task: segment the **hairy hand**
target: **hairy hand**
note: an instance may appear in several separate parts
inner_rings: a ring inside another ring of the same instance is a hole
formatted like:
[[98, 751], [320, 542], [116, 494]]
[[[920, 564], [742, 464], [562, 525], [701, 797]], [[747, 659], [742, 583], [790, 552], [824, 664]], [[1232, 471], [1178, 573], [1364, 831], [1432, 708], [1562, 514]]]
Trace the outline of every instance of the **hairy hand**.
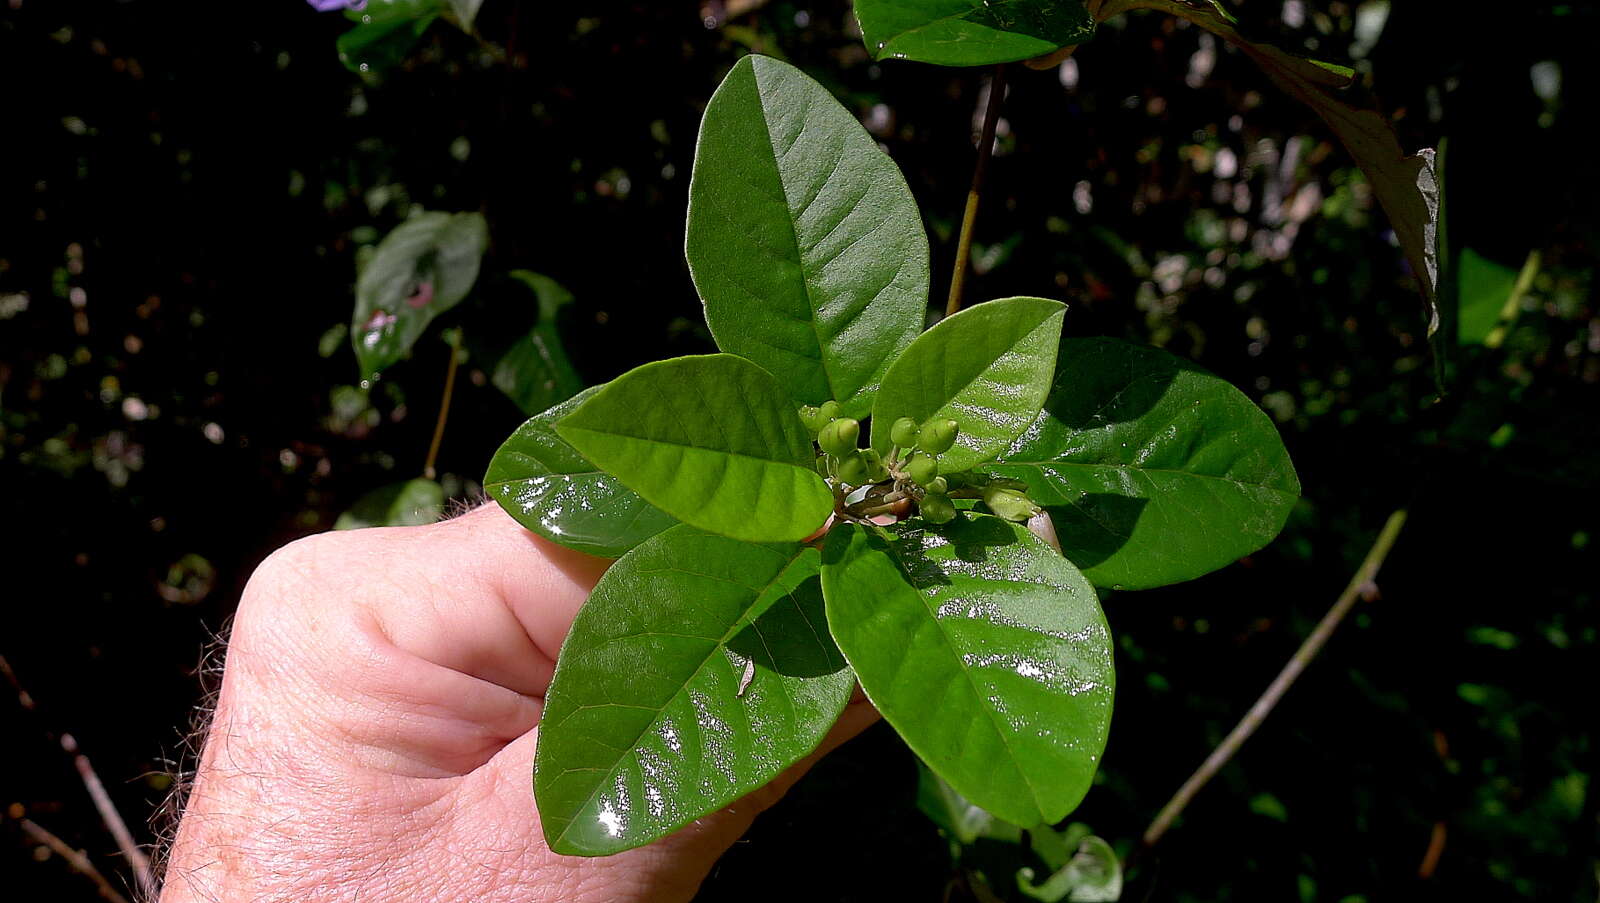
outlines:
[[162, 903], [222, 900], [281, 901], [574, 901], [689, 900], [718, 856], [822, 754], [869, 725], [878, 715], [858, 695], [817, 753], [767, 787], [655, 844], [601, 860], [558, 856], [546, 847], [530, 789], [536, 726], [562, 638], [607, 562], [555, 546], [525, 530], [492, 504], [451, 521], [424, 527], [372, 529], [312, 536], [283, 548], [261, 565], [245, 590], [233, 628], [219, 702], [166, 872]]

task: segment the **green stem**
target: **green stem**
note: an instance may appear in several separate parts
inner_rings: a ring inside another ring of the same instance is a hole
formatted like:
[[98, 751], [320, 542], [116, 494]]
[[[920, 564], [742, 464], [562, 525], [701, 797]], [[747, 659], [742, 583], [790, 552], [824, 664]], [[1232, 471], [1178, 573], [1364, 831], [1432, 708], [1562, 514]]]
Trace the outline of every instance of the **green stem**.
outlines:
[[1233, 757], [1248, 738], [1264, 721], [1289, 688], [1321, 650], [1356, 602], [1368, 589], [1401, 531], [1407, 517], [1405, 508], [1392, 513], [1361, 565], [1335, 603], [1248, 712], [1163, 808], [1142, 836], [1142, 849], [1148, 849], [1157, 843], [1188, 804], [1213, 776]]
[[997, 65], [992, 76], [978, 150], [978, 155], [960, 229], [953, 274], [946, 309], [946, 317], [961, 309], [965, 277], [969, 266], [972, 236], [988, 161], [991, 157], [1000, 105], [1005, 92], [1005, 70], [1003, 65]]
[[459, 328], [452, 333], [450, 359], [438, 416], [426, 458], [423, 472], [426, 479], [433, 480], [436, 476], [435, 464], [447, 422], [457, 370], [459, 365], [461, 332]]
[[1531, 285], [1541, 266], [1541, 255], [1537, 249], [1530, 252], [1508, 297], [1497, 317], [1497, 324], [1484, 341], [1485, 348], [1496, 349], [1503, 344], [1510, 326], [1519, 311], [1521, 301]]

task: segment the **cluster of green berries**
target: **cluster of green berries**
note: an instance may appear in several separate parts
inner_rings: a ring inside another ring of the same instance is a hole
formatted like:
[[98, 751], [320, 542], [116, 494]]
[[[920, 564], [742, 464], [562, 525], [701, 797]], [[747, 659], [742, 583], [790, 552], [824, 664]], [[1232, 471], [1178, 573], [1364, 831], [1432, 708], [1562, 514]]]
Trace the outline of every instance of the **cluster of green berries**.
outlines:
[[819, 406], [805, 406], [800, 409], [800, 416], [807, 429], [813, 432], [824, 454], [818, 458], [818, 470], [825, 476], [832, 476], [842, 484], [857, 486], [879, 483], [893, 478], [906, 493], [917, 500], [920, 514], [932, 523], [946, 523], [954, 518], [956, 511], [948, 495], [948, 482], [939, 472], [938, 457], [954, 445], [960, 427], [953, 419], [935, 418], [920, 425], [908, 417], [901, 418], [892, 425], [890, 432], [892, 448], [887, 460], [878, 450], [857, 448], [861, 427], [856, 419], [840, 417], [838, 402], [829, 401]]

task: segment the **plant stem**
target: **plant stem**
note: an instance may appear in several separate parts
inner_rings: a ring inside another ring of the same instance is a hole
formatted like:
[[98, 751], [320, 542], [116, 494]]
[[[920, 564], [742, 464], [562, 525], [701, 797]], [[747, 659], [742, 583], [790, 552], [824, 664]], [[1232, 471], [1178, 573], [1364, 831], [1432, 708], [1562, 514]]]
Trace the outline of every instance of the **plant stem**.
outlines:
[[1241, 720], [1163, 808], [1142, 836], [1142, 848], [1148, 849], [1157, 843], [1188, 804], [1213, 776], [1232, 758], [1247, 739], [1262, 723], [1289, 688], [1320, 651], [1359, 598], [1368, 590], [1405, 523], [1407, 513], [1404, 508], [1392, 513], [1364, 560], [1338, 599], [1265, 691]]
[[[143, 897], [153, 900], [155, 896], [155, 882], [148, 858], [139, 847], [87, 757], [82, 753], [74, 737], [68, 733], [57, 734], [60, 747], [69, 756], [104, 825], [111, 834], [133, 871]], [[37, 704], [4, 656], [0, 656], [0, 671], [17, 695], [19, 705], [27, 712], [38, 714]], [[103, 884], [104, 880], [90, 863], [87, 871], [80, 867], [77, 859], [64, 853], [62, 855], [78, 869]], [[45, 836], [54, 837], [50, 832], [38, 828]], [[41, 839], [42, 843], [55, 849], [55, 845]]]
[[1003, 64], [995, 67], [991, 80], [978, 149], [978, 154], [961, 224], [951, 285], [946, 308], [946, 317], [960, 311], [965, 278], [970, 260], [972, 235], [988, 161], [991, 157], [1000, 105], [1005, 93], [1005, 70]]
[[47, 847], [66, 862], [72, 869], [89, 878], [95, 885], [102, 898], [113, 903], [128, 903], [127, 899], [112, 886], [84, 852], [72, 848], [56, 835], [29, 819], [21, 817], [18, 821], [19, 828], [35, 842]]
[[424, 478], [431, 480], [436, 476], [435, 463], [447, 422], [459, 360], [459, 355], [461, 332], [459, 328], [452, 333], [450, 358], [439, 412], [424, 467]]

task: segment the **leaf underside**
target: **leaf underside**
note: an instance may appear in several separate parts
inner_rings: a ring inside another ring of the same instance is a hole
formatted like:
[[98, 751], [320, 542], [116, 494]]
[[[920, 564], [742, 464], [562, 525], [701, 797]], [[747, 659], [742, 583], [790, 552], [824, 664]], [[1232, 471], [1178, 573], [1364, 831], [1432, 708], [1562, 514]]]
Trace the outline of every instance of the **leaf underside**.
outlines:
[[846, 416], [865, 417], [887, 364], [921, 331], [928, 289], [929, 246], [915, 204], [901, 172], [853, 117], [828, 92], [798, 69], [770, 58], [751, 55], [740, 60], [710, 100], [702, 123], [691, 180], [685, 249], [692, 278], [704, 302], [707, 323], [721, 349], [751, 359], [775, 375], [796, 401], [813, 404], [838, 399]]
[[727, 353], [676, 358], [640, 366], [607, 384], [556, 424], [557, 433], [587, 459], [658, 508], [681, 521], [718, 534], [755, 542], [799, 541], [815, 531], [833, 510], [833, 493], [814, 469], [814, 450], [794, 404], [772, 376], [753, 363]]
[[951, 418], [961, 426], [956, 445], [939, 458], [942, 472], [961, 472], [996, 457], [1034, 420], [1048, 393], [1065, 310], [1059, 302], [1036, 298], [1008, 298], [988, 302], [957, 312], [918, 337], [890, 367], [874, 404], [872, 447], [885, 454], [891, 449], [890, 428], [900, 416], [922, 423], [933, 417]]
[[543, 828], [552, 851], [572, 855], [605, 855], [648, 843], [759, 788], [816, 747], [848, 702], [855, 680], [827, 632], [818, 579], [819, 553], [800, 545], [753, 545], [679, 525], [646, 542], [608, 571], [581, 610], [561, 651], [537, 739], [534, 785]]
[[994, 517], [966, 515], [938, 529], [901, 528], [893, 532], [847, 524], [830, 530], [823, 556], [823, 583], [829, 627], [868, 697], [918, 756], [964, 798], [1002, 819], [1025, 827], [1058, 821], [1077, 805], [1089, 787], [1107, 737], [1114, 679], [1109, 634], [1092, 585], [1070, 564], [1025, 529]]
[[1098, 586], [1128, 589], [1149, 588], [1198, 577], [1261, 548], [1278, 535], [1299, 495], [1299, 480], [1275, 426], [1261, 410], [1233, 385], [1166, 352], [1106, 338], [1063, 340], [1053, 390], [1036, 422], [985, 472], [1026, 482], [1031, 497], [1050, 511], [1063, 551]]

